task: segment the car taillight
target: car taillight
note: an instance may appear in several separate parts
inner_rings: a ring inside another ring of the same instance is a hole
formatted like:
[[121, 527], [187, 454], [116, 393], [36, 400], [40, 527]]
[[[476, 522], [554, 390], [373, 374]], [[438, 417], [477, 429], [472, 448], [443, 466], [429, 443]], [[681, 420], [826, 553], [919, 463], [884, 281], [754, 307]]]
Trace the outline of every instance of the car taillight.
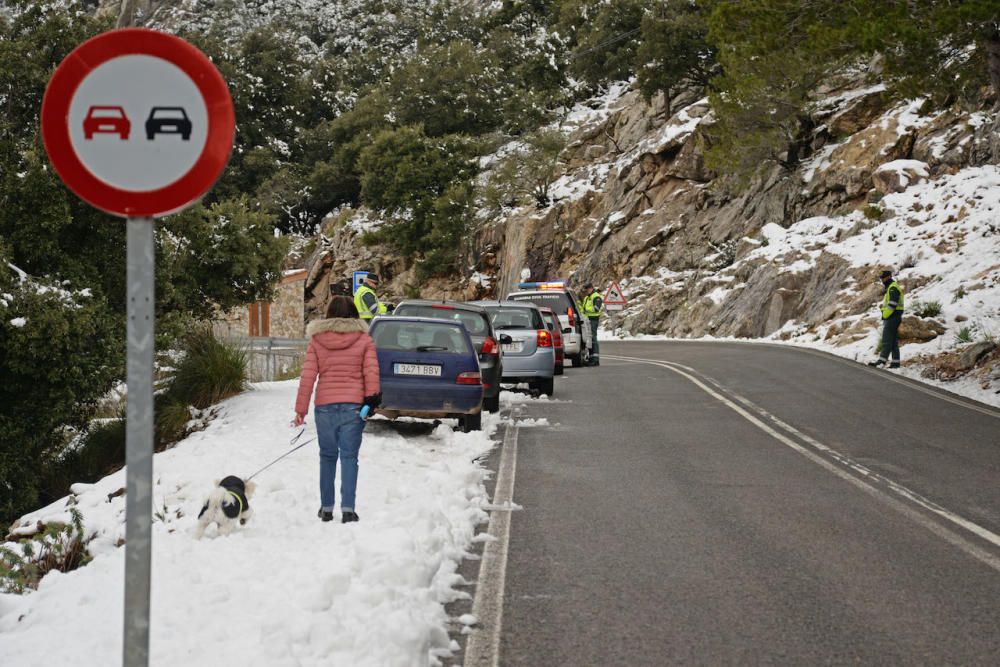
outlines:
[[454, 307], [449, 305], [441, 304], [432, 304], [430, 308], [437, 309], [450, 310], [454, 310]]
[[537, 330], [537, 347], [552, 347], [552, 336], [550, 332], [546, 330]]
[[481, 349], [481, 353], [485, 355], [496, 355], [498, 352], [498, 348], [497, 341], [491, 337], [487, 337], [483, 344]]
[[568, 307], [567, 312], [570, 327], [575, 327], [575, 313], [573, 307]]
[[480, 372], [476, 371], [462, 372], [457, 376], [456, 383], [462, 385], [480, 385], [482, 384]]

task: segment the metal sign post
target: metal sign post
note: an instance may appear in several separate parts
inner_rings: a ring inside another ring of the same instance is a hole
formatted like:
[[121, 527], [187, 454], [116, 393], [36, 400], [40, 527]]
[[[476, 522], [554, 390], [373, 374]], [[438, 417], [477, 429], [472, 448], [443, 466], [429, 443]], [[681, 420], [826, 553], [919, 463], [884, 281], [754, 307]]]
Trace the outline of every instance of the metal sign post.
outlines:
[[46, 89], [41, 112], [43, 140], [54, 169], [69, 188], [90, 205], [127, 220], [127, 366], [126, 521], [124, 631], [124, 667], [144, 667], [149, 664], [154, 406], [153, 400], [155, 219], [184, 209], [204, 196], [223, 172], [232, 149], [235, 126], [233, 105], [225, 80], [204, 53], [178, 37], [153, 30], [131, 28], [104, 33], [82, 43], [59, 64]]
[[127, 399], [126, 463], [127, 469], [124, 628], [124, 665], [128, 667], [148, 665], [149, 660], [152, 482], [154, 411], [153, 406], [154, 319], [154, 269], [155, 253], [153, 218], [128, 218], [127, 223]]

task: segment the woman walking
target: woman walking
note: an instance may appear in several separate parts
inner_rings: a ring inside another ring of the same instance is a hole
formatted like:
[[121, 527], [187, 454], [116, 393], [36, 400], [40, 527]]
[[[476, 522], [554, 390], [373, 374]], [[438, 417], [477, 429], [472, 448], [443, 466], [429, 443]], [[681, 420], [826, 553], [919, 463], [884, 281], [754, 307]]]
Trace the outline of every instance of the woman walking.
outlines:
[[295, 409], [296, 415], [294, 422], [297, 426], [304, 423], [315, 384], [315, 417], [320, 453], [320, 487], [321, 507], [318, 514], [323, 521], [332, 521], [335, 502], [335, 484], [338, 455], [341, 463], [341, 503], [342, 523], [359, 521], [355, 501], [358, 472], [358, 456], [365, 422], [358, 413], [364, 404], [375, 410], [381, 401], [378, 363], [373, 341], [368, 334], [368, 325], [360, 319], [356, 308], [348, 297], [335, 295], [327, 308], [326, 318], [309, 323], [306, 336], [310, 339], [300, 379]]

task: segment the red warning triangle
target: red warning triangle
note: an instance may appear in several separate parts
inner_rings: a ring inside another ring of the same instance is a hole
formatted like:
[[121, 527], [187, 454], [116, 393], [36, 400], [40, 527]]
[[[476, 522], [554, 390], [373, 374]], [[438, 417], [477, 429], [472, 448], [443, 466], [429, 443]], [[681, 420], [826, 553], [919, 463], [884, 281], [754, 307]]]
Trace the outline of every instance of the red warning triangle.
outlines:
[[617, 281], [612, 281], [611, 286], [607, 289], [603, 298], [603, 303], [606, 305], [620, 305], [625, 306], [627, 302]]

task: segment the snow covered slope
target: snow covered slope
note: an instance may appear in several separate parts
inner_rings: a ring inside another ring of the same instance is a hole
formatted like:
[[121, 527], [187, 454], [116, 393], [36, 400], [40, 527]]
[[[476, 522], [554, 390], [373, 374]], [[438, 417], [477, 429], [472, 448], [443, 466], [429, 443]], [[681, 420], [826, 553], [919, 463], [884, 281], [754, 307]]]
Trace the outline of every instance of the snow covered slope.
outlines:
[[[456, 567], [474, 537], [476, 525], [486, 519], [485, 469], [475, 460], [494, 446], [490, 436], [502, 422], [498, 415], [484, 415], [484, 432], [461, 434], [442, 424], [428, 434], [429, 426], [414, 426], [416, 434], [402, 435], [384, 423], [369, 423], [363, 444], [357, 506], [362, 520], [354, 525], [318, 521], [318, 455], [313, 442], [256, 477], [259, 487], [251, 502], [256, 516], [228, 537], [217, 537], [213, 527], [200, 542], [193, 537], [197, 514], [214, 480], [229, 474], [247, 476], [287, 451], [293, 430], [289, 425], [297, 382], [256, 384], [255, 390], [223, 403], [221, 416], [206, 429], [155, 457], [151, 665], [307, 666], [312, 665], [429, 665], [449, 653], [448, 620], [442, 604], [458, 598]], [[37, 591], [22, 596], [0, 595], [0, 642], [3, 667], [119, 664], [121, 650], [124, 549], [117, 546], [124, 537], [124, 496], [108, 497], [125, 485], [123, 470], [93, 484], [74, 487], [76, 506], [83, 514], [87, 532], [97, 534], [90, 545], [95, 560], [75, 572], [47, 574]], [[23, 526], [39, 520], [69, 519], [63, 500], [22, 519]], [[305, 437], [313, 436], [311, 421]]]

